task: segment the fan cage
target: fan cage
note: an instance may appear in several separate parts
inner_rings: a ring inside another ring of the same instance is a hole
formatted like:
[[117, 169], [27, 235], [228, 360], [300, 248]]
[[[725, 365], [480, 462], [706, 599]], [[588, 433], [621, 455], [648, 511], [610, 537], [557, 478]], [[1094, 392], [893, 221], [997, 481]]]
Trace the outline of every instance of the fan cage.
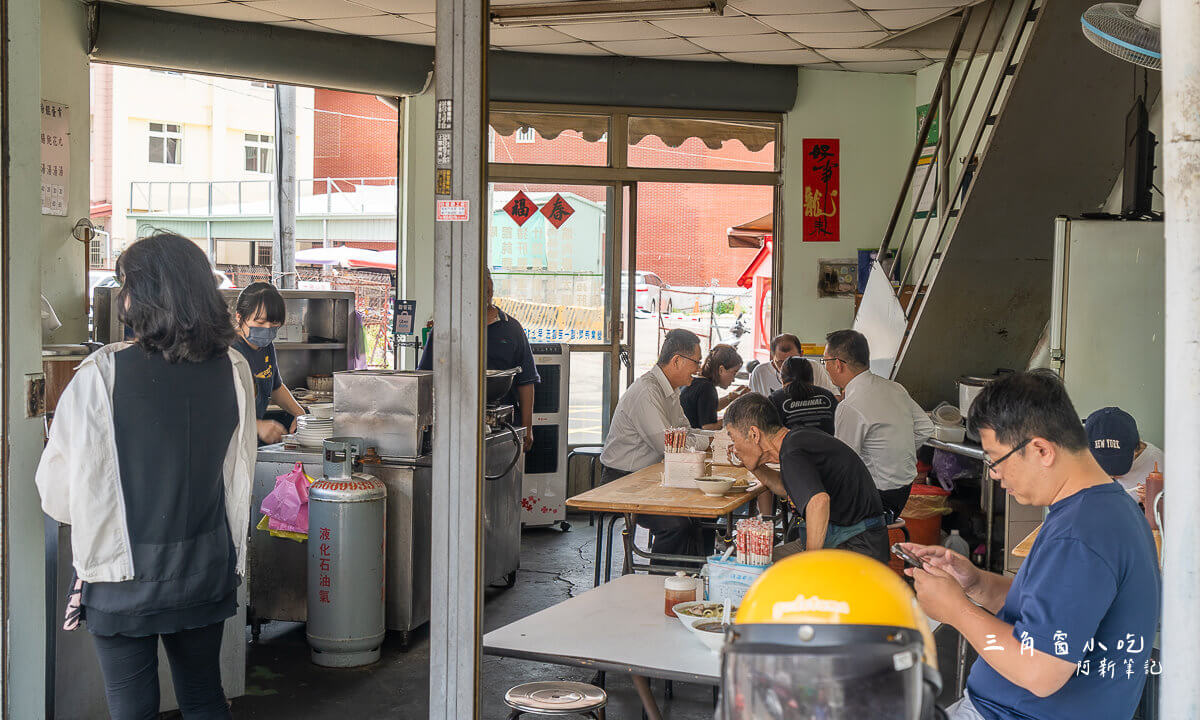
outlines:
[[1084, 34], [1094, 45], [1123, 60], [1152, 69], [1161, 70], [1161, 43], [1159, 30], [1143, 23], [1135, 18], [1137, 6], [1121, 3], [1103, 3], [1090, 7], [1083, 15], [1081, 21]]

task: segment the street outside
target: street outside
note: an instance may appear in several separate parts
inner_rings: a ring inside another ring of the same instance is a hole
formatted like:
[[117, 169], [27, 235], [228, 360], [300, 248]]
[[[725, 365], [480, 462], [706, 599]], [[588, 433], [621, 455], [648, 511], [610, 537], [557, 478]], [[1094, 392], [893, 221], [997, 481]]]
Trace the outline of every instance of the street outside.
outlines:
[[[606, 353], [577, 352], [572, 354], [570, 371], [569, 440], [570, 445], [602, 445], [602, 418], [607, 409], [603, 402], [605, 363]], [[655, 363], [658, 347], [658, 319], [648, 314], [640, 314], [635, 320], [636, 357], [632, 357], [634, 379], [648, 371]], [[717, 322], [721, 337], [714, 332], [714, 342], [732, 344], [739, 350], [744, 362], [751, 360], [752, 335], [748, 331], [736, 342], [729, 331], [736, 318], [734, 314], [718, 316]], [[676, 315], [664, 321], [668, 328], [679, 326], [692, 329], [702, 336], [703, 348], [707, 351], [707, 322], [701, 322], [694, 324], [676, 318], [688, 317]], [[749, 329], [749, 313], [743, 320]], [[621, 388], [625, 388], [624, 375]]]

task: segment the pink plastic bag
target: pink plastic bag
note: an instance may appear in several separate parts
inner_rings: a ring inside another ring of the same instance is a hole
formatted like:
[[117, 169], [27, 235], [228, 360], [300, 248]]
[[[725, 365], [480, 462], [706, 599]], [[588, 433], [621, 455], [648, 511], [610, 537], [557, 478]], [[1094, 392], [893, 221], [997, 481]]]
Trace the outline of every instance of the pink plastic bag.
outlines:
[[301, 463], [297, 462], [292, 471], [284, 475], [277, 476], [275, 488], [263, 500], [260, 511], [269, 517], [268, 527], [272, 530], [281, 530], [291, 532], [308, 533], [308, 478]]

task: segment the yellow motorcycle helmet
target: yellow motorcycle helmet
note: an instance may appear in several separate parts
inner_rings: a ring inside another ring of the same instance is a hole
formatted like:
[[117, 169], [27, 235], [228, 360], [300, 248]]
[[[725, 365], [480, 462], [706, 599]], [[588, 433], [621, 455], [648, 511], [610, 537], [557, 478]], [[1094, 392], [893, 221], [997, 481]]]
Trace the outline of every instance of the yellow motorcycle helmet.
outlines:
[[832, 549], [800, 553], [784, 559], [767, 569], [747, 592], [729, 629], [722, 659], [722, 720], [926, 720], [935, 716], [934, 701], [941, 689], [934, 642], [925, 616], [909, 586], [887, 566], [859, 553]]

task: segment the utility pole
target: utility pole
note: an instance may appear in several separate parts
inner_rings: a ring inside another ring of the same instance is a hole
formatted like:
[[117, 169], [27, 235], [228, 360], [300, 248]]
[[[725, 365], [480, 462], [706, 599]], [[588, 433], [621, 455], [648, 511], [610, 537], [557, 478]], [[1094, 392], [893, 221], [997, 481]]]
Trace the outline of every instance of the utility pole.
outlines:
[[275, 84], [275, 153], [276, 157], [274, 229], [272, 251], [272, 279], [280, 288], [295, 289], [297, 285], [295, 250], [296, 204], [296, 95], [294, 86]]
[[437, 3], [435, 85], [435, 178], [414, 178], [414, 182], [434, 182], [436, 207], [418, 210], [435, 213], [434, 377], [433, 498], [432, 540], [429, 719], [433, 720], [473, 720], [479, 717], [482, 590], [481, 502], [483, 493], [483, 361], [485, 309], [482, 305], [482, 268], [488, 213], [484, 205], [486, 134], [486, 57], [489, 15], [487, 0], [442, 0]]

